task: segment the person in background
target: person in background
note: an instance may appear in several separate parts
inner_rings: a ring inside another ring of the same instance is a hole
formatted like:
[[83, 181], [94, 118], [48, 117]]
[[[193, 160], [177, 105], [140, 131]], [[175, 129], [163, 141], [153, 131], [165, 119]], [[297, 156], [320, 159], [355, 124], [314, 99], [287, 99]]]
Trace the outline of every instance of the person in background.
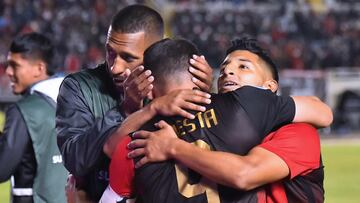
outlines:
[[65, 202], [65, 190], [60, 189], [65, 187], [66, 179], [68, 173], [62, 163], [62, 158], [56, 143], [55, 120], [56, 99], [59, 87], [62, 81], [63, 77], [54, 77], [55, 69], [52, 63], [54, 52], [54, 48], [49, 38], [39, 33], [31, 33], [17, 36], [11, 44], [7, 59], [6, 74], [9, 76], [13, 93], [23, 97], [14, 104], [10, 105], [6, 112], [6, 120], [4, 130], [0, 136], [0, 182], [4, 182], [11, 178], [11, 197], [13, 203], [49, 202], [58, 203]]

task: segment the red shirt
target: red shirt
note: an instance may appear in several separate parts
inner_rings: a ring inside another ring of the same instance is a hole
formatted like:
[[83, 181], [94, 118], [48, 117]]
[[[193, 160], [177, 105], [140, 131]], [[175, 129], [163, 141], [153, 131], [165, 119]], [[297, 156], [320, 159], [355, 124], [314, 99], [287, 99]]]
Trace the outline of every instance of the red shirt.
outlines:
[[314, 202], [309, 200], [312, 199], [316, 202], [323, 202], [323, 198], [324, 192], [322, 187], [323, 185], [323, 171], [321, 163], [320, 146], [320, 139], [316, 129], [308, 124], [301, 123], [285, 125], [278, 130], [269, 134], [259, 146], [273, 153], [282, 158], [289, 168], [290, 173], [288, 178], [265, 186], [263, 191], [258, 194], [259, 202], [265, 202], [269, 203], [274, 202]]

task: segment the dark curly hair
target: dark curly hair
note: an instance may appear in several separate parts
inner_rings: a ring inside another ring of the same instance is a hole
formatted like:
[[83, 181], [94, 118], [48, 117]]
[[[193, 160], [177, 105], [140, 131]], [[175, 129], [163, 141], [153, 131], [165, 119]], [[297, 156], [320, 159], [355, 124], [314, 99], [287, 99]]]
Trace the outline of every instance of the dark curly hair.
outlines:
[[31, 59], [39, 59], [45, 62], [46, 64], [47, 75], [52, 75], [56, 72], [56, 68], [53, 63], [54, 56], [55, 52], [55, 49], [53, 44], [49, 38], [42, 34], [33, 32], [34, 33], [29, 33], [21, 35], [15, 37], [10, 46], [10, 47], [9, 51], [13, 53], [17, 53], [21, 54], [24, 58]]
[[243, 38], [238, 38], [231, 41], [232, 45], [227, 49], [226, 54], [227, 55], [237, 50], [246, 50], [255, 54], [259, 56], [268, 66], [272, 74], [273, 79], [278, 82], [279, 82], [279, 76], [277, 67], [266, 51], [262, 48], [261, 48], [256, 39], [247, 37], [241, 37]]

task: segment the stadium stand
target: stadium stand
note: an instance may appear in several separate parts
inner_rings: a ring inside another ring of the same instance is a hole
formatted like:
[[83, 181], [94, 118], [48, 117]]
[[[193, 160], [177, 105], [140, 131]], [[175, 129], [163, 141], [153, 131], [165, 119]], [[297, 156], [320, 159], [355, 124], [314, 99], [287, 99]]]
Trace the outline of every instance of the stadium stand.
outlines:
[[[9, 43], [14, 36], [20, 33], [35, 31], [43, 33], [52, 38], [57, 48], [57, 55], [56, 60], [59, 71], [67, 73], [77, 71], [83, 68], [90, 68], [104, 59], [104, 51], [103, 46], [106, 38], [105, 33], [113, 13], [124, 5], [136, 3], [145, 3], [158, 9], [165, 16], [167, 36], [171, 36], [187, 38], [197, 44], [202, 52], [206, 57], [212, 67], [217, 68], [231, 39], [237, 36], [246, 34], [256, 37], [267, 48], [281, 70], [290, 71], [284, 75], [298, 74], [300, 78], [298, 83], [292, 82], [292, 76], [284, 78], [284, 87], [283, 92], [292, 93], [314, 94], [326, 99], [328, 93], [326, 71], [340, 68], [353, 69], [360, 66], [360, 17], [360, 2], [355, 0], [296, 0], [292, 1], [280, 0], [153, 0], [138, 1], [134, 0], [40, 0], [2, 0], [0, 6], [0, 101], [7, 102], [15, 100], [8, 86], [8, 81], [4, 74], [4, 70]], [[293, 84], [301, 84], [301, 81], [306, 81], [306, 88], [299, 89]], [[325, 71], [318, 77], [311, 77], [312, 71]], [[330, 97], [338, 97], [343, 93], [340, 92]], [[355, 85], [352, 89], [360, 88]], [[301, 75], [298, 71], [304, 71]]]

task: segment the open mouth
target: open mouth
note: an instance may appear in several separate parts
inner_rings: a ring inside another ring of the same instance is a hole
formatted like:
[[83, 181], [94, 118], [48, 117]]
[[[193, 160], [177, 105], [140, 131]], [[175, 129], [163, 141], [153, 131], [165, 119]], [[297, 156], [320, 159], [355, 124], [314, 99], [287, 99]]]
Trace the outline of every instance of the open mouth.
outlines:
[[226, 81], [222, 84], [222, 88], [227, 89], [235, 87], [238, 87], [238, 83], [231, 81]]
[[232, 86], [236, 86], [237, 84], [237, 83], [230, 81], [228, 81], [224, 83], [223, 86], [223, 87]]
[[219, 87], [219, 92], [224, 93], [230, 91], [232, 91], [238, 88], [240, 86], [235, 82], [231, 81], [227, 81], [223, 83], [222, 84], [220, 88]]
[[9, 85], [12, 87], [16, 85], [16, 81], [12, 80], [10, 80]]

